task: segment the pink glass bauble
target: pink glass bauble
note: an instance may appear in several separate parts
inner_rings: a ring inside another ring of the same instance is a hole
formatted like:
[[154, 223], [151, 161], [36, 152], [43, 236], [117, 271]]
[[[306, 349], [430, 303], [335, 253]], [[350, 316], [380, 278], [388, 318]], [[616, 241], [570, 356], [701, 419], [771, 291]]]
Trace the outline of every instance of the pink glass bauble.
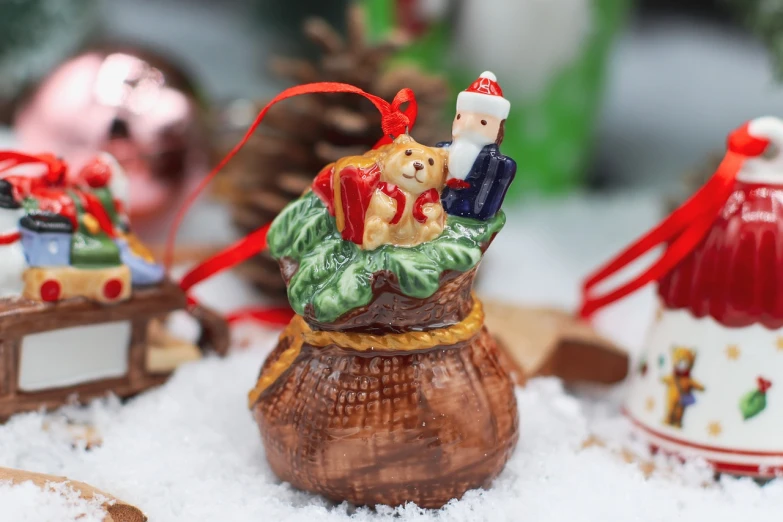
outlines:
[[146, 241], [158, 242], [163, 238], [177, 209], [189, 190], [208, 169], [209, 154], [206, 145], [205, 117], [191, 81], [177, 66], [155, 54], [131, 48], [89, 50], [63, 63], [47, 77], [21, 106], [16, 115], [15, 125], [21, 148], [32, 151], [52, 151], [60, 155], [72, 166], [71, 172], [78, 172], [81, 166], [98, 151], [107, 151], [113, 154], [125, 168], [131, 183], [130, 213], [135, 232]]

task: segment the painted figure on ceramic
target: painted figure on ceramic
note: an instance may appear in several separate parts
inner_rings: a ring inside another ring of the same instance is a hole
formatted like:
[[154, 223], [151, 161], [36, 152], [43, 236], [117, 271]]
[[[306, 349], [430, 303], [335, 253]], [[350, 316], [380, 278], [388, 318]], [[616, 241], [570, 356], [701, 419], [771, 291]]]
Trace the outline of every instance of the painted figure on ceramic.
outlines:
[[[483, 304], [472, 294], [474, 277], [483, 254], [506, 221], [499, 205], [514, 171], [495, 167], [459, 173], [476, 185], [455, 199], [443, 199], [451, 157], [462, 148], [425, 146], [403, 133], [392, 142], [358, 156], [345, 157], [321, 170], [310, 191], [286, 207], [271, 225], [267, 238], [270, 253], [279, 261], [295, 316], [265, 362], [248, 401], [260, 429], [270, 467], [282, 479], [299, 488], [360, 505], [416, 503], [423, 507], [439, 507], [470, 489], [488, 486], [505, 464], [517, 441], [517, 411], [512, 380], [500, 361], [496, 342], [484, 326]], [[469, 213], [444, 212], [472, 198]], [[513, 160], [501, 159], [502, 165], [513, 165]]]
[[770, 380], [758, 375], [756, 379], [756, 389], [752, 390], [741, 397], [739, 404], [739, 408], [744, 421], [746, 421], [760, 414], [766, 409], [767, 403], [767, 394], [773, 384]]
[[679, 345], [672, 348], [672, 373], [660, 379], [666, 386], [666, 414], [664, 423], [674, 427], [681, 428], [683, 423], [683, 418], [686, 408], [696, 403], [695, 391], [704, 391], [705, 387], [691, 376], [696, 357], [696, 351]]
[[443, 206], [448, 214], [482, 220], [486, 220], [495, 215], [500, 208], [516, 172], [515, 160], [501, 154], [499, 147], [502, 142], [505, 122], [510, 110], [510, 103], [505, 98], [494, 74], [485, 71], [469, 88], [458, 95], [457, 109], [452, 128], [452, 141], [438, 144], [448, 148], [449, 153], [447, 186], [442, 193]]

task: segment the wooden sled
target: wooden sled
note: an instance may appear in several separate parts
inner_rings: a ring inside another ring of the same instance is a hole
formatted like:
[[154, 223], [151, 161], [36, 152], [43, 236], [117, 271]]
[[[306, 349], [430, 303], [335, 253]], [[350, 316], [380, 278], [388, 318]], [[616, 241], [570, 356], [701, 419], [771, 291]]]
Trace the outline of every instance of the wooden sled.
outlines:
[[[177, 285], [167, 281], [159, 286], [135, 289], [128, 301], [108, 306], [83, 298], [76, 298], [54, 303], [48, 303], [20, 298], [0, 299], [0, 421], [18, 412], [59, 407], [76, 397], [80, 402], [112, 392], [123, 399], [163, 383], [178, 364], [197, 358], [209, 349], [222, 355], [227, 352], [229, 344], [228, 326], [219, 315], [200, 306], [188, 308], [186, 296]], [[172, 311], [187, 310], [201, 325], [201, 336], [196, 346], [171, 337], [162, 327], [162, 322]]]

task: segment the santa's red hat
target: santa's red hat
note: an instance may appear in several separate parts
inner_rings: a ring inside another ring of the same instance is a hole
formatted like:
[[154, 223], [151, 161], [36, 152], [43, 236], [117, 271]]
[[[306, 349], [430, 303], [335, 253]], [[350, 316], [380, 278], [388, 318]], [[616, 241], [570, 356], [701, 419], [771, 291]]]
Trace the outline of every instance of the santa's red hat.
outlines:
[[467, 89], [459, 93], [457, 100], [457, 111], [461, 111], [474, 112], [491, 115], [502, 119], [506, 119], [510, 110], [510, 102], [504, 98], [496, 77], [492, 72], [486, 71], [479, 76], [479, 78]]

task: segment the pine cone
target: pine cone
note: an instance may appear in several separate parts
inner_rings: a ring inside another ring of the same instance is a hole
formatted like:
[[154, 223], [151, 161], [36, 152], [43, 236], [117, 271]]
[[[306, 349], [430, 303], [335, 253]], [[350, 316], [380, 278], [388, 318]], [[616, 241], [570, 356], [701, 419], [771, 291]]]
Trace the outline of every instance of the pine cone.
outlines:
[[[235, 225], [244, 233], [254, 230], [273, 219], [290, 201], [300, 196], [323, 166], [342, 157], [365, 152], [380, 138], [380, 115], [375, 107], [362, 97], [349, 94], [316, 94], [290, 99], [272, 108], [251, 140], [232, 163], [221, 192], [230, 200]], [[272, 72], [296, 84], [327, 81], [349, 83], [390, 101], [400, 88], [411, 87], [415, 92], [419, 107], [417, 122], [412, 134], [419, 142], [432, 143], [447, 138], [449, 133], [444, 121], [445, 107], [449, 99], [448, 85], [443, 77], [424, 74], [412, 65], [395, 65], [385, 68], [388, 59], [405, 44], [404, 36], [396, 35], [376, 45], [368, 45], [362, 11], [356, 6], [347, 11], [347, 35], [343, 37], [322, 19], [311, 19], [305, 23], [303, 33], [322, 49], [322, 55], [318, 63], [297, 59], [280, 58], [273, 61]], [[280, 296], [285, 294], [285, 285], [280, 275], [277, 262], [263, 253], [238, 268], [244, 276], [269, 295]], [[265, 104], [261, 103], [251, 109], [257, 112]]]

